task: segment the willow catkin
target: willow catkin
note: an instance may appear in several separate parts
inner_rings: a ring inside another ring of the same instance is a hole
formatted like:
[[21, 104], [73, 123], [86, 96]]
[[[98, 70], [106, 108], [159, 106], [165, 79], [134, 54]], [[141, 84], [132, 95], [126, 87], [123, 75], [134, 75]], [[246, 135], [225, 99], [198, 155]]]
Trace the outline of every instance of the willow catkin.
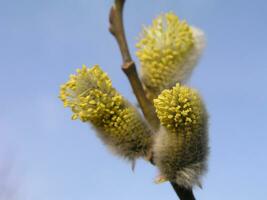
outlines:
[[63, 102], [65, 107], [70, 107], [73, 113], [72, 119], [79, 119], [83, 122], [89, 122], [95, 127], [100, 138], [114, 151], [121, 156], [130, 160], [133, 160], [141, 156], [146, 156], [151, 144], [151, 137], [150, 130], [147, 125], [143, 120], [137, 110], [132, 106], [112, 87], [112, 83], [107, 74], [102, 71], [99, 66], [95, 66], [90, 69], [83, 65], [82, 69], [78, 69], [76, 75], [71, 75], [69, 81], [62, 85], [60, 91], [60, 98]]
[[139, 40], [136, 46], [138, 49], [136, 54], [140, 61], [141, 65], [141, 78], [149, 99], [152, 100], [160, 94], [162, 90], [171, 88], [178, 82], [183, 83], [188, 79], [204, 49], [205, 43], [204, 33], [198, 29], [188, 25], [185, 21], [181, 21], [174, 13], [167, 13], [161, 15], [154, 20], [151, 26], [144, 28], [142, 32]]
[[179, 185], [188, 188], [200, 183], [200, 177], [205, 172], [208, 149], [207, 125], [208, 117], [204, 104], [196, 90], [178, 84], [171, 89], [167, 89], [162, 92], [154, 102], [157, 114], [160, 120], [162, 127], [158, 134], [156, 135], [153, 149], [155, 162], [163, 176], [164, 176], [169, 180], [175, 182]]

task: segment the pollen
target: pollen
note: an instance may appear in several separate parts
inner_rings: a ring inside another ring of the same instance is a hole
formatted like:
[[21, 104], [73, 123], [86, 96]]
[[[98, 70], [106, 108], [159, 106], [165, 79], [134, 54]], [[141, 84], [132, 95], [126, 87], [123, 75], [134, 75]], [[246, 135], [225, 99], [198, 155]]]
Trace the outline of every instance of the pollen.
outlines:
[[138, 50], [136, 54], [140, 61], [141, 65], [141, 77], [149, 98], [152, 100], [158, 96], [162, 90], [167, 89], [173, 86], [178, 82], [183, 83], [191, 73], [198, 57], [199, 57], [199, 39], [196, 29], [188, 25], [186, 21], [180, 20], [174, 13], [167, 13], [161, 15], [154, 20], [151, 26], [145, 27], [142, 32], [139, 40], [136, 46]]
[[176, 86], [169, 90], [165, 90], [160, 94], [158, 98], [154, 100], [154, 106], [155, 104], [157, 114], [161, 122], [161, 125], [166, 126], [169, 131], [174, 132], [178, 132], [182, 131], [190, 133], [195, 132], [200, 128], [203, 120], [202, 118], [204, 112], [202, 102], [196, 90], [189, 88], [185, 86], [181, 86], [180, 84], [176, 84]]
[[70, 107], [73, 113], [72, 118], [74, 120], [79, 119], [83, 122], [90, 122], [96, 129], [102, 140], [112, 148], [114, 152], [126, 158], [131, 159], [141, 156], [145, 156], [146, 152], [151, 144], [151, 139], [150, 130], [138, 112], [122, 95], [118, 93], [116, 89], [112, 87], [112, 83], [107, 74], [102, 71], [100, 67], [96, 65], [90, 69], [85, 66], [77, 70], [75, 75], [71, 75], [69, 81], [64, 84], [60, 87], [60, 93], [59, 98], [62, 100], [65, 107]]

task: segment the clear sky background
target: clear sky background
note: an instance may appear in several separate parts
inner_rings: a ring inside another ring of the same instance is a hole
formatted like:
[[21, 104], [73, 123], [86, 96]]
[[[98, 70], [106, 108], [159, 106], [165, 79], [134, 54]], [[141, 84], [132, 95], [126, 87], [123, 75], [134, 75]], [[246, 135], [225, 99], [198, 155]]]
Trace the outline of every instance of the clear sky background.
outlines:
[[[136, 102], [126, 78], [120, 69], [121, 60], [117, 45], [108, 31], [108, 14], [112, 1], [108, 0], [0, 0], [0, 96], [0, 158], [1, 168], [8, 163], [12, 167], [6, 188], [12, 188], [17, 194], [16, 200], [134, 200], [138, 199], [169, 200], [177, 199], [169, 184], [156, 185], [152, 182], [158, 170], [143, 161], [137, 163], [136, 171], [132, 173], [129, 164], [119, 158], [112, 156], [101, 143], [89, 126], [78, 121], [70, 121], [71, 112], [64, 108], [58, 97], [59, 85], [65, 82], [70, 74], [83, 64], [90, 66], [98, 63], [110, 75], [116, 88], [134, 103]], [[202, 59], [188, 84], [199, 89], [206, 102], [210, 115], [210, 139], [211, 153], [209, 161], [209, 171], [204, 178], [203, 190], [195, 189], [197, 199], [214, 200], [236, 199], [245, 200], [266, 198], [267, 174], [267, 88], [267, 0], [261, 0], [132, 0], [128, 0], [125, 9], [125, 20], [127, 36], [132, 53], [135, 52], [136, 39], [143, 25], [149, 24], [156, 15], [168, 11], [172, 11], [182, 18], [205, 31], [207, 39], [207, 47]]]

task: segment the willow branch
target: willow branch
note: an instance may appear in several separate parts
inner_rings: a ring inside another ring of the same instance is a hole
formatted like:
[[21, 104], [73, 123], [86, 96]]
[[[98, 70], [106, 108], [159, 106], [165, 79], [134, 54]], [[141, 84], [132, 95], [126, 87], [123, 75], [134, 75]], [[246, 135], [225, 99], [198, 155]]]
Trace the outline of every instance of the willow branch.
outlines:
[[147, 98], [143, 87], [137, 72], [135, 63], [133, 61], [130, 54], [126, 39], [125, 34], [123, 23], [123, 8], [125, 1], [126, 0], [115, 0], [115, 4], [112, 6], [109, 19], [110, 19], [110, 27], [109, 29], [117, 41], [119, 47], [121, 52], [123, 64], [122, 69], [128, 78], [129, 81], [140, 106], [145, 118], [154, 129], [158, 129], [159, 122], [155, 112], [155, 110], [152, 104]]
[[[144, 116], [151, 126], [156, 130], [159, 124], [159, 121], [156, 115], [155, 110], [151, 102], [147, 98], [143, 87], [137, 72], [135, 64], [131, 57], [131, 56], [126, 39], [125, 34], [123, 22], [123, 9], [125, 0], [115, 0], [115, 2], [111, 9], [109, 18], [110, 22], [110, 27], [109, 29], [111, 33], [115, 38], [119, 46], [122, 57], [123, 64], [122, 69], [128, 78], [129, 81], [140, 106]], [[195, 200], [192, 189], [188, 189], [181, 187], [172, 181], [171, 184], [177, 195], [181, 200]], [[149, 161], [154, 165], [153, 158]]]
[[171, 184], [177, 195], [181, 200], [195, 200], [195, 199], [192, 189], [190, 189], [184, 188], [173, 182], [171, 182]]

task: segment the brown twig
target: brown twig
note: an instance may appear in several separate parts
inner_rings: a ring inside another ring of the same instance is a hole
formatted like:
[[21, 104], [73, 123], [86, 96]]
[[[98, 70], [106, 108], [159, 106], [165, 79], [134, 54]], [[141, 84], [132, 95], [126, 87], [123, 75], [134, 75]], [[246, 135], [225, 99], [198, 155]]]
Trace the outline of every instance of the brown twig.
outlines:
[[123, 23], [123, 8], [125, 0], [115, 0], [115, 4], [111, 8], [109, 20], [110, 20], [110, 26], [109, 30], [114, 36], [117, 41], [119, 47], [121, 52], [123, 62], [122, 69], [128, 78], [129, 81], [132, 87], [134, 93], [137, 99], [145, 118], [155, 131], [158, 128], [159, 122], [155, 112], [155, 110], [153, 106], [150, 101], [146, 98], [146, 95], [143, 87], [138, 75], [135, 64], [132, 59], [130, 54], [125, 35]]
[[180, 186], [173, 182], [171, 182], [171, 184], [176, 193], [181, 200], [195, 200], [195, 199], [192, 189], [190, 189], [184, 188]]
[[[125, 34], [123, 22], [123, 9], [125, 0], [115, 0], [115, 2], [111, 9], [109, 18], [110, 22], [110, 27], [109, 29], [117, 41], [119, 47], [121, 52], [123, 62], [122, 69], [127, 76], [136, 97], [143, 113], [146, 119], [155, 131], [159, 125], [159, 121], [156, 115], [155, 110], [153, 106], [150, 101], [146, 97], [146, 95], [143, 87], [139, 77], [137, 73], [136, 66], [131, 57], [126, 39]], [[195, 200], [192, 189], [188, 189], [181, 187], [172, 181], [171, 184], [176, 193], [181, 200]], [[149, 161], [154, 165], [153, 158]]]

